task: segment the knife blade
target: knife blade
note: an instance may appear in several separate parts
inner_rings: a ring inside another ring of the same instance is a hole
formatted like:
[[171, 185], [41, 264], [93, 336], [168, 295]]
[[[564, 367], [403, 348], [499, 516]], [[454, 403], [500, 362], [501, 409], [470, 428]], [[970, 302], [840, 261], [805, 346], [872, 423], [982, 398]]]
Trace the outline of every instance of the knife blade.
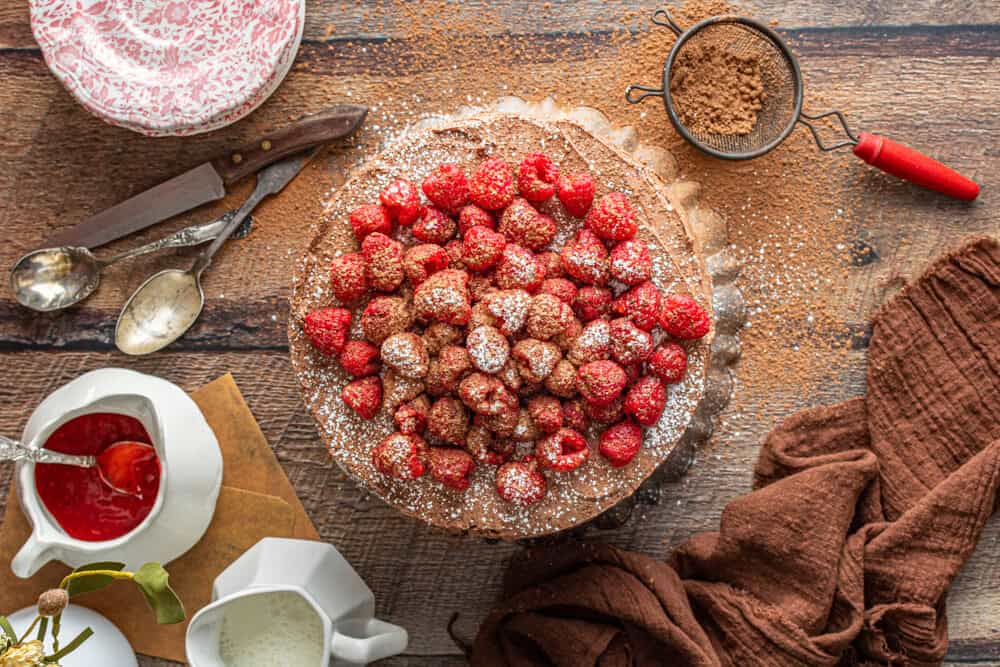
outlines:
[[44, 247], [75, 246], [94, 248], [136, 232], [203, 204], [225, 197], [225, 187], [273, 163], [307, 149], [353, 133], [367, 115], [368, 107], [355, 105], [338, 105], [315, 114], [307, 116], [256, 141], [216, 159], [202, 164], [103, 211], [47, 240]]

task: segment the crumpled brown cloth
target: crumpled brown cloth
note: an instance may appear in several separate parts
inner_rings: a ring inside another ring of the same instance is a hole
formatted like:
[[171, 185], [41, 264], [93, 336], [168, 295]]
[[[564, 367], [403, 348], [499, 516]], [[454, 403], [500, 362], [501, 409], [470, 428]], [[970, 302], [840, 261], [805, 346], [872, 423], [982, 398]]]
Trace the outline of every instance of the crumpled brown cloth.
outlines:
[[1000, 473], [1000, 252], [996, 240], [981, 239], [938, 261], [920, 280], [895, 298], [875, 317], [869, 355], [868, 396], [836, 405], [806, 410], [789, 418], [766, 438], [756, 467], [754, 491], [729, 503], [723, 514], [719, 532], [696, 535], [675, 551], [669, 564], [608, 546], [577, 544], [525, 552], [514, 559], [507, 577], [505, 601], [483, 622], [471, 654], [472, 665], [553, 665], [560, 667], [651, 665], [937, 665], [943, 660], [948, 642], [944, 603], [947, 587], [973, 549], [986, 520], [996, 507]]

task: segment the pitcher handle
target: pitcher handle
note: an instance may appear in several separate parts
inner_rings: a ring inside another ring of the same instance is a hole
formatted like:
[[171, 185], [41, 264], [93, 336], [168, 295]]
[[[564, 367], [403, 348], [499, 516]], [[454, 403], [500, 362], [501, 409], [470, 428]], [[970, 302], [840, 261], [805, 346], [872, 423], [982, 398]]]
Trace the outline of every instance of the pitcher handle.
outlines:
[[39, 540], [32, 534], [13, 558], [11, 564], [11, 569], [16, 576], [22, 579], [30, 578], [51, 560], [49, 553], [53, 545]]
[[355, 620], [339, 623], [334, 629], [331, 644], [331, 654], [337, 659], [351, 663], [362, 665], [396, 655], [406, 650], [408, 643], [408, 633], [404, 628], [375, 618], [368, 620]]

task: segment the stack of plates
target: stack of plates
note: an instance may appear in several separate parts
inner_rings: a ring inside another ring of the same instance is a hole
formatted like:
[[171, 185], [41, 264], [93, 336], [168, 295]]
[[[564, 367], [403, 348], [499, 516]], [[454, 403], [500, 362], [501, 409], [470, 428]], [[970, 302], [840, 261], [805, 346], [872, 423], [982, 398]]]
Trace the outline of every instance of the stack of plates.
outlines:
[[51, 71], [85, 108], [107, 122], [151, 136], [196, 134], [223, 127], [249, 114], [274, 92], [289, 70], [301, 40], [305, 9], [303, 0], [47, 0], [30, 0], [32, 30]]

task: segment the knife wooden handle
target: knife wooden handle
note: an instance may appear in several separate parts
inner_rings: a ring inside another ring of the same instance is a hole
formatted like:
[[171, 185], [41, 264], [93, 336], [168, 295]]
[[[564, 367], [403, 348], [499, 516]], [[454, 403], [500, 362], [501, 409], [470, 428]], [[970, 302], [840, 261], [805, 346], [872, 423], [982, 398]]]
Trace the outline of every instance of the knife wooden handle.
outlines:
[[275, 131], [254, 142], [213, 161], [213, 165], [226, 184], [231, 184], [281, 159], [351, 133], [367, 115], [367, 107], [352, 105], [338, 105], [312, 115], [306, 116], [292, 124]]

